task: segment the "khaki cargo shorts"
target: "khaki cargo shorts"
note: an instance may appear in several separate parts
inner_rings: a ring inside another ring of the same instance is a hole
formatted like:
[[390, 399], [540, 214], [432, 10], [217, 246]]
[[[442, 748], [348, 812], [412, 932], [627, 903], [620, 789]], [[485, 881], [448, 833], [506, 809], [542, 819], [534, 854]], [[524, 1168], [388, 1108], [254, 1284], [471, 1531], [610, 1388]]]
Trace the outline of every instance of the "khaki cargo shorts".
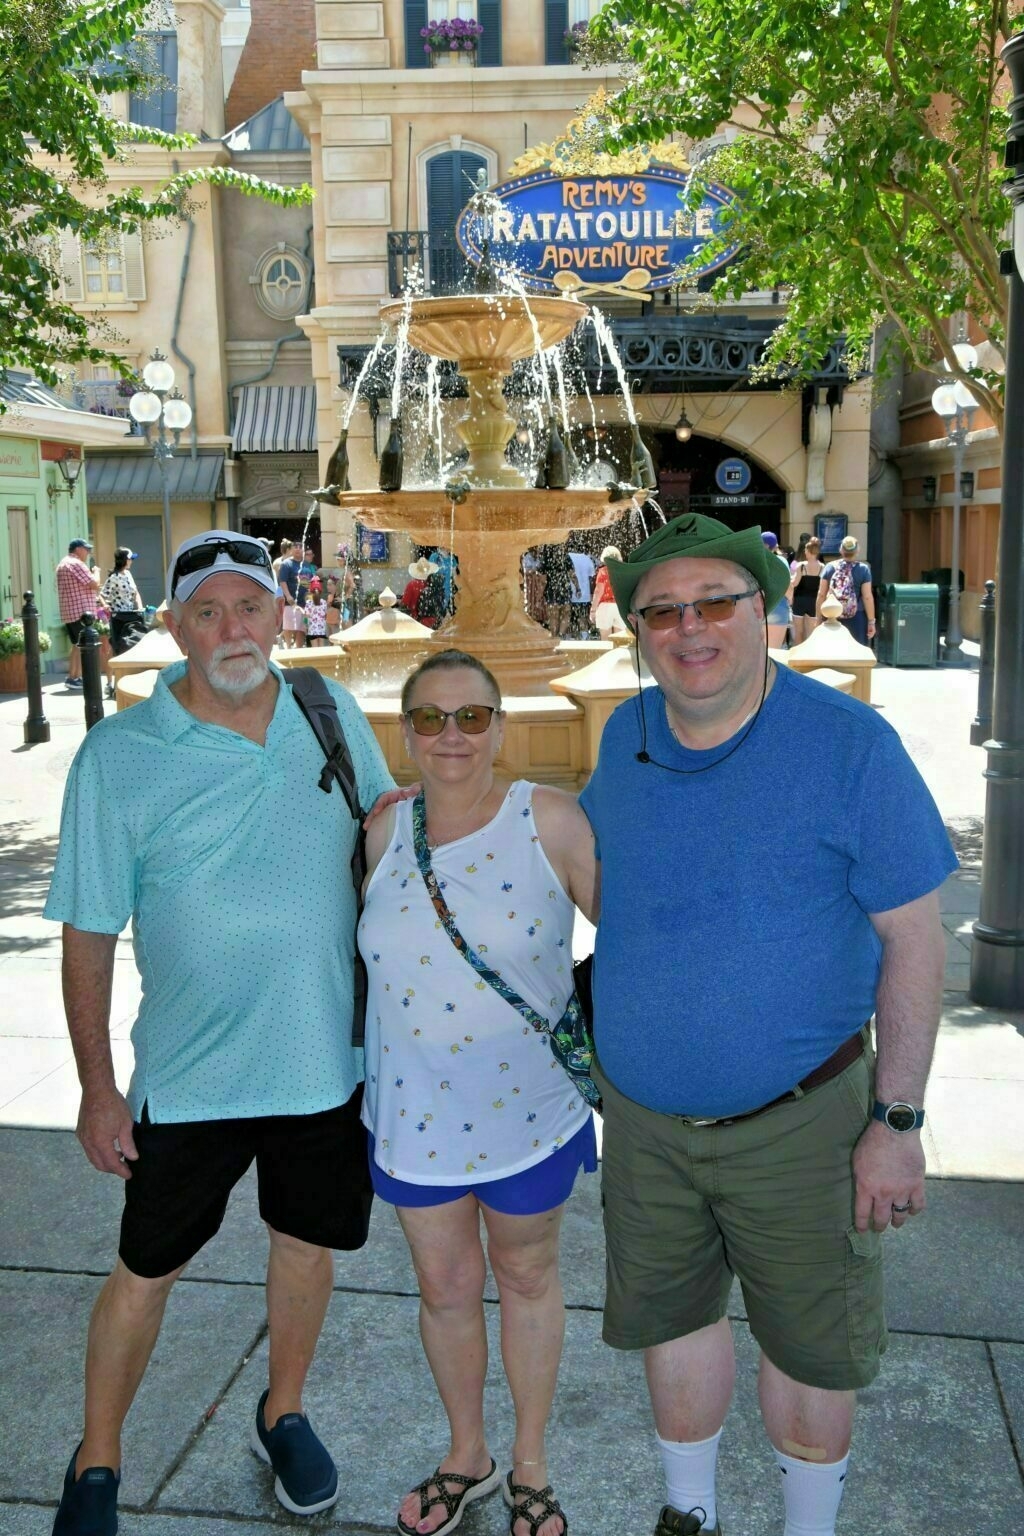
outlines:
[[869, 1051], [835, 1079], [797, 1099], [733, 1124], [692, 1127], [672, 1116], [650, 1111], [618, 1093], [597, 1066], [594, 1075], [604, 1097], [602, 1192], [607, 1250], [607, 1287], [603, 1337], [613, 1348], [640, 1349], [664, 1343], [709, 1326], [724, 1317], [734, 1273], [740, 1280], [751, 1331], [768, 1360], [799, 1383], [831, 1390], [856, 1389], [873, 1381], [887, 1342], [883, 1305], [882, 1233], [856, 1231], [851, 1154], [869, 1119], [873, 1093], [873, 1059]]

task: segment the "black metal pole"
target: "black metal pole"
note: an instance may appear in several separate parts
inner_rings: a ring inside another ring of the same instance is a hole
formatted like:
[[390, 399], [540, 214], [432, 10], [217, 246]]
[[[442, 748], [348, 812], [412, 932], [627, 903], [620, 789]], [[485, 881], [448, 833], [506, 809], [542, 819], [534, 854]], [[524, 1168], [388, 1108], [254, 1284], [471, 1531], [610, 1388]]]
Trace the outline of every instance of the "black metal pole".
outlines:
[[81, 657], [86, 730], [90, 729], [104, 717], [102, 675], [100, 661], [101, 644], [100, 637], [94, 627], [95, 616], [88, 613], [81, 616], [83, 627], [78, 641]]
[[24, 604], [21, 615], [24, 637], [26, 667], [28, 712], [24, 725], [24, 740], [27, 745], [45, 743], [50, 740], [50, 728], [43, 709], [39, 639], [39, 614], [34, 602], [33, 592], [24, 592]]
[[979, 606], [980, 620], [980, 651], [977, 713], [970, 729], [971, 745], [982, 746], [992, 734], [992, 707], [994, 672], [995, 624], [995, 582], [990, 579], [985, 582], [985, 596]]
[[1024, 282], [1018, 269], [1019, 217], [1024, 198], [1024, 34], [1016, 34], [1001, 51], [1013, 85], [1006, 159], [1013, 178], [1007, 188], [1014, 207], [1015, 258], [1003, 264], [1010, 284], [1007, 326], [1001, 507], [997, 561], [1000, 600], [997, 608], [992, 736], [985, 744], [988, 761], [980, 914], [973, 928], [970, 995], [976, 1003], [997, 1008], [1024, 1008], [1024, 778], [1024, 433], [1020, 425], [1024, 408]]

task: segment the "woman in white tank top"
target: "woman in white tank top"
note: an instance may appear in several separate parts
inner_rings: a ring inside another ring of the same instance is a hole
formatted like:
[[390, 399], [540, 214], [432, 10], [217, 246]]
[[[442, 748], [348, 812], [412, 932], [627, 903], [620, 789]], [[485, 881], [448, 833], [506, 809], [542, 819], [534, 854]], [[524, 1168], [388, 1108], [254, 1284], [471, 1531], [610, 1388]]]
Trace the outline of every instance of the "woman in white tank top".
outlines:
[[[451, 1447], [435, 1472], [408, 1495], [399, 1509], [399, 1531], [446, 1533], [459, 1524], [465, 1504], [501, 1486], [511, 1506], [511, 1536], [568, 1536], [568, 1522], [547, 1482], [544, 1435], [556, 1383], [565, 1315], [558, 1272], [558, 1237], [563, 1206], [580, 1167], [597, 1168], [591, 1111], [551, 1052], [548, 1041], [482, 978], [449, 938], [429, 895], [414, 852], [413, 801], [404, 801], [372, 823], [366, 836], [369, 871], [358, 942], [369, 973], [364, 1118], [372, 1137], [372, 1171], [376, 1193], [395, 1205], [411, 1250], [421, 1290], [421, 1337], [451, 1427]], [[553, 1024], [561, 1018], [572, 992], [572, 932], [576, 904], [593, 920], [597, 915], [597, 867], [590, 825], [573, 796], [546, 786], [495, 782], [493, 765], [501, 744], [503, 718], [497, 682], [476, 659], [451, 650], [434, 655], [409, 677], [402, 699], [406, 745], [422, 781], [427, 848], [443, 900], [465, 940], [535, 1011]], [[487, 1356], [483, 1303], [485, 1268], [480, 1218], [501, 1303], [502, 1348], [517, 1418], [511, 1470], [503, 1477], [488, 1448], [482, 1419]]]

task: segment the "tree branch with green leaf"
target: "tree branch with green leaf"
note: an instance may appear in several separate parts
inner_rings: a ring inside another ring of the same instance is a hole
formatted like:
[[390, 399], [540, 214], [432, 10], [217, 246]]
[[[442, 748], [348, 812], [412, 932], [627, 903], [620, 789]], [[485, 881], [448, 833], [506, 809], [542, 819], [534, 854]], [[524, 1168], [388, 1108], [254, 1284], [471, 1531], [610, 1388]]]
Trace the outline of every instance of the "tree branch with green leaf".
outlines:
[[189, 192], [202, 185], [229, 188], [285, 206], [310, 201], [310, 187], [283, 187], [220, 165], [175, 170], [152, 195], [123, 182], [130, 178], [133, 152], [138, 147], [156, 147], [182, 156], [199, 142], [194, 137], [121, 121], [112, 113], [108, 99], [116, 92], [151, 92], [157, 85], [145, 37], [153, 15], [152, 0], [105, 0], [79, 4], [71, 0], [0, 0], [0, 179], [0, 377], [7, 368], [25, 369], [52, 386], [79, 361], [106, 363], [125, 375], [124, 359], [104, 341], [102, 320], [63, 299], [59, 244], [70, 235], [86, 246], [102, 248], [155, 222], [187, 217]]
[[[736, 214], [701, 253], [702, 262], [739, 241], [741, 253], [716, 281], [711, 297], [735, 299], [747, 290], [780, 289], [787, 300], [786, 314], [768, 343], [761, 371], [809, 377], [832, 341], [844, 334], [853, 367], [866, 362], [881, 326], [898, 352], [882, 351], [874, 361], [880, 373], [903, 365], [934, 371], [947, 363], [1001, 427], [1007, 291], [999, 272], [999, 250], [1008, 243], [1009, 206], [1001, 188], [1007, 90], [997, 52], [1017, 23], [1021, 6], [989, 0], [758, 0], [607, 0], [581, 50], [596, 60], [620, 59], [624, 84], [611, 99], [606, 141], [611, 150], [681, 135], [696, 162], [686, 198], [695, 208], [710, 181], [727, 185], [737, 196]], [[964, 374], [953, 352], [949, 321], [967, 314], [983, 341], [979, 366]]]

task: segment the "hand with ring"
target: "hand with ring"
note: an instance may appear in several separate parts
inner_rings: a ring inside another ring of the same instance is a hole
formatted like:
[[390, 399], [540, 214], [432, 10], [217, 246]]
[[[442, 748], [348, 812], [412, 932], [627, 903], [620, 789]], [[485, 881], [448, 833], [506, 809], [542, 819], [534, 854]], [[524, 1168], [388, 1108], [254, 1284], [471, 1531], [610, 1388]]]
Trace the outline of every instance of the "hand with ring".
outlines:
[[904, 1204], [893, 1204], [891, 1208], [894, 1213], [900, 1214], [904, 1214], [910, 1211], [912, 1207], [912, 1202], [910, 1201]]

